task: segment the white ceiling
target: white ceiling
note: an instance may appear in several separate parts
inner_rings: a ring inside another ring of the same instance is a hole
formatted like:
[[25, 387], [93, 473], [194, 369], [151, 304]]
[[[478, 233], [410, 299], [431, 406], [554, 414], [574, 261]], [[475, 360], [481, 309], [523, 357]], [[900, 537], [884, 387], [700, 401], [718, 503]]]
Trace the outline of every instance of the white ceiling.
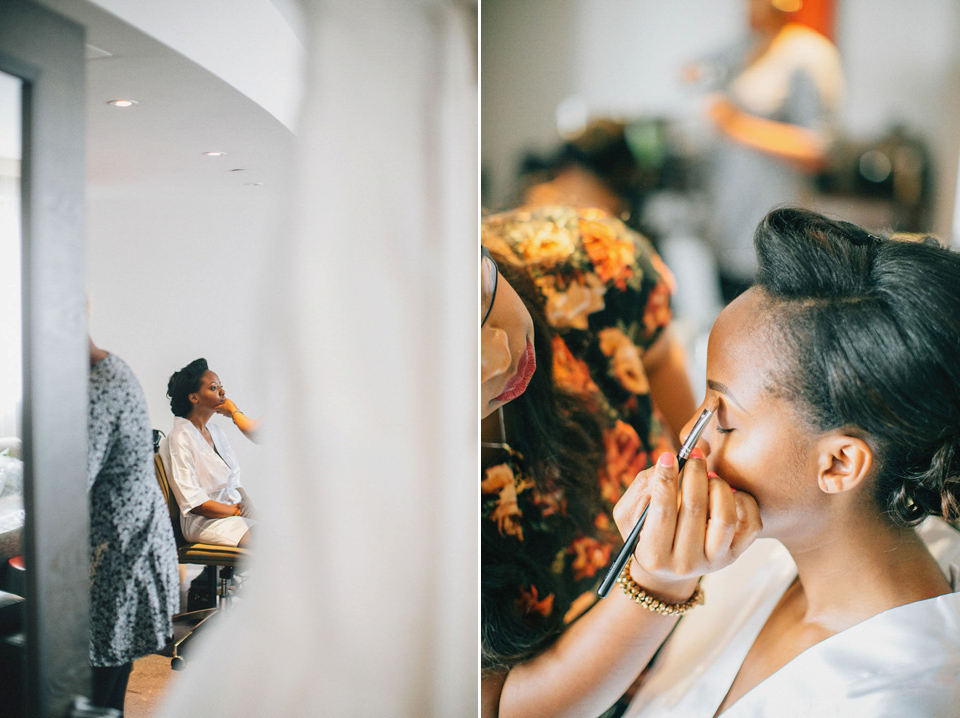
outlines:
[[[278, 185], [288, 159], [299, 89], [297, 60], [303, 50], [288, 24], [277, 14], [280, 24], [272, 26], [280, 45], [295, 44], [295, 48], [273, 54], [285, 58], [281, 64], [267, 62], [276, 86], [286, 86], [282, 99], [257, 89], [269, 83], [270, 76], [243, 80], [251, 75], [250, 59], [234, 68], [230, 83], [105, 10], [85, 0], [46, 0], [42, 3], [85, 26], [88, 49], [86, 95], [88, 199], [155, 194], [166, 196], [268, 191]], [[229, 71], [229, 53], [217, 55], [211, 48], [234, 47], [233, 57], [270, 55], [266, 39], [257, 50], [249, 52], [233, 41], [249, 34], [251, 23], [264, 25], [264, 14], [223, 13], [220, 18], [177, 15], [180, 0], [166, 0], [147, 4], [162, 8], [184, 28], [187, 48], [198, 45], [197, 38], [206, 33], [211, 39], [205, 56]], [[116, 99], [134, 99], [138, 105], [120, 109], [106, 103]], [[245, 0], [237, 6], [273, 5], [267, 0]], [[177, 42], [168, 24], [159, 28], [171, 42]], [[269, 110], [238, 89], [238, 85], [269, 105]], [[225, 155], [214, 159], [201, 154], [208, 151], [223, 151]], [[138, 9], [143, 3], [124, 0], [129, 9]], [[191, 3], [209, 10], [211, 3]], [[290, 69], [280, 76], [277, 67]]]

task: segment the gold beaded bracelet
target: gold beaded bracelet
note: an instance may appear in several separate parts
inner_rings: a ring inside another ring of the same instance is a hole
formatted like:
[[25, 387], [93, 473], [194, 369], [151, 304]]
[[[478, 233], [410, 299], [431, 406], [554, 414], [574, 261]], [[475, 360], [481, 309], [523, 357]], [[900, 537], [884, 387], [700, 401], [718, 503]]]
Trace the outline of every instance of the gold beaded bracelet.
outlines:
[[693, 595], [685, 602], [677, 604], [668, 604], [650, 595], [636, 583], [630, 574], [630, 569], [632, 562], [631, 556], [616, 580], [622, 587], [624, 592], [635, 602], [648, 610], [665, 615], [682, 615], [695, 606], [704, 603], [704, 592], [698, 583]]

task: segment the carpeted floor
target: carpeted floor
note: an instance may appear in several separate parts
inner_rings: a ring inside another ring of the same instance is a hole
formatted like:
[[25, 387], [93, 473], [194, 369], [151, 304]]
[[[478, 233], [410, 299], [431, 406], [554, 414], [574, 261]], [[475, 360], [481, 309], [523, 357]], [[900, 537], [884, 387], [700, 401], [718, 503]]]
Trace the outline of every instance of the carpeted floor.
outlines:
[[135, 661], [133, 670], [129, 679], [125, 702], [124, 718], [152, 718], [160, 704], [166, 692], [183, 672], [171, 670], [170, 657], [159, 655], [149, 655]]
[[[189, 670], [189, 665], [181, 671], [172, 670], [170, 656], [160, 655], [149, 655], [135, 661], [128, 684], [124, 708], [124, 718], [153, 718], [165, 695], [179, 677]], [[181, 581], [181, 610], [187, 610], [187, 588], [192, 580], [197, 577], [203, 568], [199, 566], [182, 566]], [[174, 626], [175, 637], [180, 639], [187, 628], [187, 624], [179, 623]]]

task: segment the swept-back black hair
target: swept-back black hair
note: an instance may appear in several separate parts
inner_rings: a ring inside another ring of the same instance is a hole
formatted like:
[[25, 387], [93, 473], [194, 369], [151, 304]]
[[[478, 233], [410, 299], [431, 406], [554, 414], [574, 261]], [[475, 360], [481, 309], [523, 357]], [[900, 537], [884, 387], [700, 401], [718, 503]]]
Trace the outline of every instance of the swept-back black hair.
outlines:
[[[529, 310], [534, 324], [534, 339], [537, 367], [525, 392], [502, 408], [513, 431], [509, 445], [522, 455], [531, 477], [539, 490], [546, 493], [560, 487], [565, 489], [567, 513], [585, 535], [596, 534], [594, 520], [600, 507], [599, 472], [605, 469], [603, 431], [598, 416], [600, 408], [592, 405], [586, 396], [566, 392], [554, 384], [552, 368], [552, 341], [554, 332], [544, 316], [541, 297], [529, 275], [494, 254], [503, 276], [512, 286]], [[537, 565], [514, 552], [500, 553], [497, 540], [483, 541], [483, 534], [498, 531], [492, 522], [481, 523], [481, 666], [486, 671], [503, 670], [537, 655], [563, 631], [563, 615], [552, 615], [542, 623], [518, 616], [514, 606], [516, 586], [532, 584], [542, 586], [553, 584], [550, 565]]]
[[777, 384], [816, 431], [844, 428], [859, 432], [874, 447], [878, 459], [875, 500], [899, 525], [913, 525], [930, 514], [953, 520], [960, 516], [960, 255], [938, 245], [932, 237], [913, 242], [877, 236], [857, 226], [801, 209], [783, 208], [770, 212], [757, 228], [754, 239], [759, 262], [756, 283], [771, 303], [780, 337], [792, 356], [784, 377], [777, 377]]
[[168, 381], [167, 396], [170, 400], [171, 411], [175, 416], [186, 418], [192, 409], [192, 405], [188, 398], [189, 394], [199, 391], [202, 381], [202, 376], [208, 369], [207, 361], [202, 357], [193, 361], [172, 375]]

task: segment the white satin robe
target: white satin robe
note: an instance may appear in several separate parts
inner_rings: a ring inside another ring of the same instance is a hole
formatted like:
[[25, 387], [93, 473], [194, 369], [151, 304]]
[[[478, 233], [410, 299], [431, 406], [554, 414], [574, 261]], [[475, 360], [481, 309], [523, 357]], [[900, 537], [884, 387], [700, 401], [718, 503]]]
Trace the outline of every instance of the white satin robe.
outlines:
[[[952, 593], [890, 609], [812, 646], [743, 696], [722, 714], [723, 718], [860, 717], [918, 718], [960, 716], [960, 593]], [[713, 716], [727, 693], [745, 657], [776, 604], [797, 575], [795, 565], [788, 551], [774, 539], [759, 539], [735, 564], [702, 580], [707, 602], [681, 619], [625, 715], [634, 718], [692, 718]], [[939, 519], [928, 519], [918, 530], [956, 592], [960, 584], [960, 534]]]

